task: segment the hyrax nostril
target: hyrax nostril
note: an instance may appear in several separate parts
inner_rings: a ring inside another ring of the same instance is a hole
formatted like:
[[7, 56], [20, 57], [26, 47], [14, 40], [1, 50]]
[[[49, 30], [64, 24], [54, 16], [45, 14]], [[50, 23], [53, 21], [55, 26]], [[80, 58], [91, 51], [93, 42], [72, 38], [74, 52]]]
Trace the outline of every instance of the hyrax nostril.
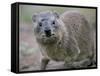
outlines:
[[51, 30], [45, 30], [45, 33], [47, 37], [50, 37], [51, 35]]

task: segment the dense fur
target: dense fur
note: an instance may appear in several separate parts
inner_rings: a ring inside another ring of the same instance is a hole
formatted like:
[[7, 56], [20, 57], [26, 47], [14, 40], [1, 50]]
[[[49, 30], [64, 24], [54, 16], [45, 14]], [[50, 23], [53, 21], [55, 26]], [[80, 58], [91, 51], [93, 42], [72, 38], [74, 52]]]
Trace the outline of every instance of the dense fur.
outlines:
[[[45, 69], [47, 64], [48, 64], [49, 60], [61, 61], [65, 61], [65, 64], [66, 68], [85, 68], [90, 65], [91, 65], [93, 54], [91, 36], [91, 30], [90, 26], [88, 22], [85, 18], [84, 16], [77, 12], [66, 12], [60, 16], [57, 13], [53, 12], [41, 12], [41, 13], [33, 15], [34, 28], [35, 34], [37, 41], [40, 46], [41, 51], [44, 57], [41, 64], [41, 69]], [[45, 30], [48, 31], [48, 30], [51, 31], [46, 33]]]

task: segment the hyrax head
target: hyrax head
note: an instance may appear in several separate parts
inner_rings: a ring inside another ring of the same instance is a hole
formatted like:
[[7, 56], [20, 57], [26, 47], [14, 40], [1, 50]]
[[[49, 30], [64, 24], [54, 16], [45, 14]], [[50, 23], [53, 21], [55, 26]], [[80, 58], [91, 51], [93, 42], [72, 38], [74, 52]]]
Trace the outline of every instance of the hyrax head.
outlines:
[[34, 25], [34, 30], [36, 38], [38, 41], [39, 42], [43, 44], [52, 44], [56, 43], [59, 39], [60, 31], [59, 32], [60, 28], [59, 19], [59, 15], [55, 12], [42, 12], [38, 14], [34, 14], [32, 18]]

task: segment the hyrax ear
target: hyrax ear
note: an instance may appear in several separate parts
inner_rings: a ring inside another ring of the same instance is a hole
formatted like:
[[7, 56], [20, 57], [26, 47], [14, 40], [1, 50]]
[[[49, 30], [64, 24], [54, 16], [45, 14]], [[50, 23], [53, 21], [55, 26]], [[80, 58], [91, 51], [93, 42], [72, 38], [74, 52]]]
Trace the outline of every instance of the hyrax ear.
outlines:
[[35, 22], [37, 21], [37, 14], [34, 14], [32, 17], [32, 21]]
[[59, 18], [59, 14], [58, 13], [54, 11], [55, 12], [53, 12], [56, 18]]

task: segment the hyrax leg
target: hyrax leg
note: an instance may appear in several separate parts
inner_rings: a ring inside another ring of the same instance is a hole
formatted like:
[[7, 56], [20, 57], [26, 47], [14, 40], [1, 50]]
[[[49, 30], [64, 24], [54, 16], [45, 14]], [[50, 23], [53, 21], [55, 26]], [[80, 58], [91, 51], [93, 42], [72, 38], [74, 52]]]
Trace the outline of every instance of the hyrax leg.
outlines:
[[47, 65], [50, 60], [47, 58], [43, 58], [41, 62], [41, 70], [45, 70]]

